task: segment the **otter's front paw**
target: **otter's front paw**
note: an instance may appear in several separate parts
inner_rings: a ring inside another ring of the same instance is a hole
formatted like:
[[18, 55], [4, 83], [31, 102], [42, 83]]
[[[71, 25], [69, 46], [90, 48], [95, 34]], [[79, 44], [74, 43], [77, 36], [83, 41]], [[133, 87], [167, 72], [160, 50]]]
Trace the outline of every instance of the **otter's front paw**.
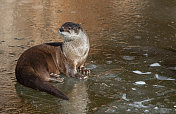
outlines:
[[58, 82], [64, 82], [64, 78], [61, 78], [59, 74], [57, 74], [51, 73], [50, 76], [49, 80], [51, 81]]
[[76, 73], [75, 76], [76, 78], [83, 79], [87, 79], [87, 76], [83, 75], [79, 73]]

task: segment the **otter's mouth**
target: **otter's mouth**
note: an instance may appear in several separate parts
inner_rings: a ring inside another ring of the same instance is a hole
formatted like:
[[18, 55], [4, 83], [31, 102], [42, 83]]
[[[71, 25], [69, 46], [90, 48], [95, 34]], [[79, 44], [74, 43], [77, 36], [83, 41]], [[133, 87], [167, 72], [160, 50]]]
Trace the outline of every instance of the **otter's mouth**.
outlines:
[[60, 32], [64, 32], [64, 28], [62, 26], [59, 30]]
[[58, 31], [58, 34], [62, 36], [63, 38], [70, 37], [70, 32], [64, 31], [60, 31], [60, 28]]
[[58, 33], [59, 34], [61, 35], [62, 33], [59, 28]]
[[59, 34], [63, 35], [65, 31], [65, 33], [67, 33], [71, 34], [72, 33], [68, 30], [64, 30], [63, 28], [60, 28], [58, 31]]
[[59, 28], [58, 33], [58, 34], [63, 35], [64, 35], [63, 31], [64, 32], [63, 30], [62, 32]]

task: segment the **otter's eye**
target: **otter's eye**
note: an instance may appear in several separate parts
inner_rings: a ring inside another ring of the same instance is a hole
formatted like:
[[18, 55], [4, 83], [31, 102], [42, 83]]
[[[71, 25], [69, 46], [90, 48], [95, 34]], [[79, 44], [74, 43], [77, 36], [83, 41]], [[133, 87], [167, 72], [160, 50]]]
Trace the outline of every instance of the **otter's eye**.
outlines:
[[71, 28], [72, 27], [67, 28], [70, 30]]

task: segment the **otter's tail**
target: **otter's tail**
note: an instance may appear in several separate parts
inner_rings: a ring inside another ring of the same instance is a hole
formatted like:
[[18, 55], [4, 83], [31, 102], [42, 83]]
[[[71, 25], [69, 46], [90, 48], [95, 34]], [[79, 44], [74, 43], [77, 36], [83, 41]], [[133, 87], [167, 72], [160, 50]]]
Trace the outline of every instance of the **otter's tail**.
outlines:
[[48, 82], [42, 80], [38, 78], [37, 78], [34, 83], [35, 84], [35, 88], [33, 89], [38, 89], [39, 90], [47, 93], [53, 95], [57, 97], [65, 100], [69, 100], [69, 98], [60, 91], [54, 86]]
[[34, 89], [42, 91], [57, 97], [65, 100], [69, 100], [69, 98], [60, 91], [54, 86], [48, 82], [47, 81], [43, 81], [43, 80], [37, 77], [36, 78], [32, 77], [30, 79], [26, 78], [29, 80], [26, 80], [23, 76], [23, 79], [22, 79], [18, 77], [17, 76], [17, 81], [23, 85]]

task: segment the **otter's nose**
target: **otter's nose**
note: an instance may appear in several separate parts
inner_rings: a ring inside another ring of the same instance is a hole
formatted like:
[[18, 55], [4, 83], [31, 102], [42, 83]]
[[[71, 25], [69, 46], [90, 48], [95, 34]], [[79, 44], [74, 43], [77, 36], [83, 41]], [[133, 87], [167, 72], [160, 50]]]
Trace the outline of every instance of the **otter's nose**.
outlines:
[[60, 32], [64, 32], [64, 29], [62, 27], [58, 30], [60, 30]]

